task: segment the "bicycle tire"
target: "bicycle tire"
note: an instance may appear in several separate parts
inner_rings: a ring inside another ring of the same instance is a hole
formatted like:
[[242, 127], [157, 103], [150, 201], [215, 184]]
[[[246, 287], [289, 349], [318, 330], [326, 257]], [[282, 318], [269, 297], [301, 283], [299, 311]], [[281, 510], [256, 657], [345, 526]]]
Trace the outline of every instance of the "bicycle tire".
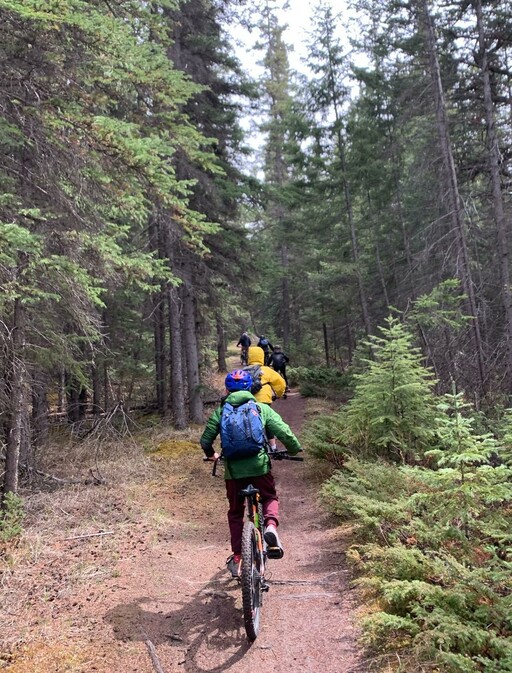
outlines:
[[261, 564], [260, 553], [258, 549], [257, 534], [254, 524], [250, 521], [246, 521], [243, 526], [241, 557], [242, 557], [241, 570], [241, 582], [244, 623], [247, 636], [250, 641], [254, 641], [257, 637], [259, 631], [262, 600], [262, 585], [260, 572]]

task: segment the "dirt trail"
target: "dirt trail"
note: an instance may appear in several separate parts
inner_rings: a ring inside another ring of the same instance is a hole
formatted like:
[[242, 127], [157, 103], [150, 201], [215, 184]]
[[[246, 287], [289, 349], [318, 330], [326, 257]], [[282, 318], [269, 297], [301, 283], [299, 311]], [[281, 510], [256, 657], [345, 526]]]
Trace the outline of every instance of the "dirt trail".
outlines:
[[[136, 521], [123, 533], [127, 537], [116, 551], [115, 572], [101, 576], [101, 563], [107, 563], [104, 546], [108, 538], [72, 541], [38, 571], [34, 571], [34, 586], [47, 581], [48, 572], [64, 573], [72, 549], [81, 544], [81, 554], [98, 554], [98, 576], [71, 592], [58, 592], [47, 600], [33, 599], [31, 611], [18, 619], [28, 621], [26, 640], [57, 642], [70, 651], [66, 667], [59, 658], [53, 665], [47, 656], [41, 668], [33, 667], [35, 655], [30, 656], [32, 668], [16, 662], [5, 669], [14, 673], [29, 671], [56, 673], [63, 671], [106, 673], [180, 673], [275, 671], [279, 673], [355, 673], [362, 670], [352, 617], [353, 604], [346, 576], [345, 560], [334, 527], [316, 501], [315, 488], [307, 483], [304, 463], [279, 462], [274, 469], [281, 501], [281, 535], [285, 550], [284, 559], [269, 563], [271, 588], [264, 601], [261, 634], [252, 646], [247, 642], [243, 628], [240, 588], [226, 573], [225, 562], [229, 552], [223, 479], [208, 476], [209, 465], [199, 464], [201, 452], [197, 452], [198, 468], [170, 490], [159, 484], [158, 504], [171, 524], [155, 530]], [[274, 404], [277, 410], [297, 433], [304, 416], [304, 402], [295, 391], [287, 399]]]
[[[315, 493], [304, 480], [304, 466], [299, 463], [280, 463], [274, 467], [282, 505], [282, 536], [286, 551], [284, 559], [271, 563], [271, 589], [265, 598], [261, 634], [252, 646], [246, 641], [242, 620], [239, 587], [226, 574], [224, 563], [228, 553], [225, 514], [226, 503], [217, 497], [218, 523], [212, 527], [203, 519], [196, 536], [183, 535], [178, 550], [168, 557], [165, 547], [146, 556], [146, 568], [132, 564], [122, 574], [123, 584], [131, 584], [130, 600], [122, 599], [123, 590], [116, 591], [116, 600], [106, 615], [106, 621], [121, 642], [139, 642], [144, 633], [155, 646], [164, 672], [184, 671], [194, 673], [229, 671], [236, 673], [255, 671], [274, 671], [282, 673], [354, 673], [358, 670], [359, 660], [351, 614], [352, 605], [346, 580], [344, 559], [326, 519], [315, 501]], [[294, 429], [298, 431], [303, 415], [303, 401], [297, 393], [292, 393], [286, 401], [276, 403], [275, 408]], [[142, 660], [126, 671], [149, 671], [146, 652], [142, 652]], [[141, 587], [138, 595], [133, 595], [133, 582]], [[205, 489], [209, 479], [205, 474]]]

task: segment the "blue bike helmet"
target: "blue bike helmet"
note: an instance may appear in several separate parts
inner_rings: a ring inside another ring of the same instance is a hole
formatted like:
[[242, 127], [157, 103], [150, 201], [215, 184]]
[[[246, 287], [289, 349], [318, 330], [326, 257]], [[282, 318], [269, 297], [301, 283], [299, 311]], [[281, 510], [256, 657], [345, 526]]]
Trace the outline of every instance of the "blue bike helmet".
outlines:
[[250, 390], [253, 382], [251, 374], [249, 371], [242, 370], [238, 369], [228, 373], [225, 379], [225, 386], [228, 391], [232, 392], [240, 390]]

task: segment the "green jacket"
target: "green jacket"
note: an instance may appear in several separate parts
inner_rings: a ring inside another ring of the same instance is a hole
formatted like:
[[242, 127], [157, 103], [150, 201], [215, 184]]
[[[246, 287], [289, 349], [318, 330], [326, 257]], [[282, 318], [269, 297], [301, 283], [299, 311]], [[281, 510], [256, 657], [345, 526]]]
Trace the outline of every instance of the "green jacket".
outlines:
[[[271, 470], [271, 461], [266, 451], [262, 449], [256, 456], [234, 460], [225, 460], [225, 479], [236, 479], [259, 476], [266, 474]], [[268, 404], [258, 403], [264, 427], [279, 439], [291, 455], [297, 454], [300, 450], [300, 443], [289, 427], [282, 419]], [[208, 420], [204, 431], [200, 439], [201, 446], [207, 457], [212, 457], [214, 452], [213, 444], [220, 431], [220, 421], [222, 410], [222, 403], [211, 415]], [[255, 400], [254, 396], [248, 391], [236, 391], [228, 395], [225, 400], [235, 405], [239, 405], [251, 399]]]

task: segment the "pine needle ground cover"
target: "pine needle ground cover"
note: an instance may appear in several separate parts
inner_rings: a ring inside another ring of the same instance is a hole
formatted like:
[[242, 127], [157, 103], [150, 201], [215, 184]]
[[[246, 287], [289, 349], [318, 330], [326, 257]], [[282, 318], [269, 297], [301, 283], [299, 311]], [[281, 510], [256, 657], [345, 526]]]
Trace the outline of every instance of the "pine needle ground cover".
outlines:
[[[120, 648], [145, 651], [137, 643], [121, 641], [117, 644], [98, 640], [106, 627], [101, 613], [97, 618], [84, 617], [85, 606], [92, 614], [94, 601], [107, 583], [122, 583], [122, 565], [137, 553], [149, 559], [155, 546], [164, 538], [194, 538], [199, 524], [190, 512], [190, 498], [195, 502], [202, 521], [208, 526], [209, 499], [212, 489], [219, 489], [219, 501], [223, 495], [223, 480], [208, 480], [209, 492], [204, 489], [206, 471], [198, 447], [199, 427], [180, 432], [161, 425], [113, 441], [103, 442], [99, 452], [94, 441], [61, 443], [48, 449], [37, 464], [48, 477], [40, 477], [29, 491], [22, 490], [24, 509], [23, 532], [15, 539], [0, 543], [0, 601], [2, 617], [2, 634], [0, 640], [0, 668], [15, 673], [46, 673], [53, 671], [84, 673], [91, 670], [91, 652], [100, 648], [106, 670], [119, 670]], [[91, 468], [98, 478], [94, 483], [89, 478]], [[50, 473], [61, 481], [49, 478]]]
[[333, 473], [322, 486], [322, 495], [329, 509], [354, 528], [354, 543], [348, 553], [358, 573], [357, 582], [372, 609], [363, 619], [365, 642], [390, 670], [405, 672], [433, 671], [451, 673], [504, 673], [512, 670], [512, 471], [509, 459], [509, 422], [506, 418], [493, 434], [480, 430], [483, 421], [457, 391], [438, 398], [432, 392], [433, 378], [422, 365], [403, 327], [392, 320], [379, 340], [373, 340], [374, 355], [365, 372], [358, 375], [354, 397], [345, 408], [333, 415], [315, 418], [306, 432], [305, 444], [309, 451], [332, 465]]

